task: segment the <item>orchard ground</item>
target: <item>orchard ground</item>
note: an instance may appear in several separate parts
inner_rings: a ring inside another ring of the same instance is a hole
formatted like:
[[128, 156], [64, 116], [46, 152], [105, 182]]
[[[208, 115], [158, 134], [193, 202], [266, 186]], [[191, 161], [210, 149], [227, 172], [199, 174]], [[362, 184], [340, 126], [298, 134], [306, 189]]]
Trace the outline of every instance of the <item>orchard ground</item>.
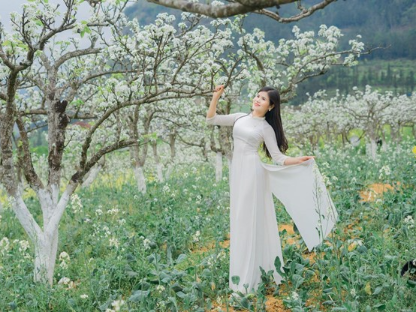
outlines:
[[[233, 311], [238, 310], [263, 311], [414, 311], [416, 299], [414, 275], [400, 276], [400, 270], [407, 261], [416, 258], [416, 248], [414, 220], [416, 212], [416, 160], [412, 150], [416, 142], [407, 140], [398, 147], [391, 146], [373, 161], [366, 156], [363, 148], [322, 148], [317, 155], [317, 162], [329, 188], [340, 216], [336, 229], [320, 247], [309, 253], [281, 205], [276, 201], [277, 220], [282, 240], [285, 260], [283, 283], [277, 288], [271, 280], [270, 274], [264, 271], [263, 280], [256, 294], [239, 294], [231, 300], [228, 285], [229, 243], [229, 200], [227, 172], [221, 182], [215, 184], [215, 171], [211, 163], [180, 164], [165, 183], [157, 183], [151, 171], [147, 171], [148, 191], [145, 195], [138, 193], [133, 174], [129, 169], [109, 174], [104, 172], [88, 190], [78, 190], [65, 213], [60, 228], [58, 260], [52, 287], [33, 283], [33, 249], [8, 204], [3, 192], [1, 198], [3, 209], [0, 214], [0, 310], [37, 311]], [[41, 217], [39, 205], [28, 190], [24, 196], [39, 222]]]

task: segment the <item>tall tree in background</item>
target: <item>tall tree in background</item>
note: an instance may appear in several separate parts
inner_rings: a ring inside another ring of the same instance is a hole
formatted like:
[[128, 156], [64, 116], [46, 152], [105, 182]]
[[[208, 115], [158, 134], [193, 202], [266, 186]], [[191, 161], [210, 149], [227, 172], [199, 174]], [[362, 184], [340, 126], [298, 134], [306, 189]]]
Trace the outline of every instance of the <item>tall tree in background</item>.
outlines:
[[[136, 106], [151, 105], [170, 99], [187, 98], [211, 92], [214, 77], [218, 72], [211, 67], [224, 49], [232, 44], [227, 38], [229, 30], [212, 31], [205, 27], [198, 27], [190, 22], [183, 23], [178, 31], [171, 24], [173, 18], [163, 14], [151, 25], [140, 27], [137, 20], [129, 22], [122, 13], [128, 1], [114, 1], [95, 7], [88, 21], [77, 20], [76, 13], [82, 0], [65, 0], [63, 9], [45, 0], [35, 0], [24, 5], [22, 14], [12, 13], [13, 31], [8, 33], [1, 29], [0, 36], [0, 181], [8, 195], [12, 208], [34, 247], [34, 280], [52, 284], [58, 245], [58, 226], [71, 196], [87, 174], [106, 154], [125, 147], [139, 144], [138, 138], [129, 136], [129, 125], [121, 118], [123, 110]], [[29, 132], [34, 121], [41, 121], [48, 126], [48, 162], [45, 170], [35, 170], [34, 157], [29, 138]], [[28, 187], [33, 190], [38, 200], [43, 219], [39, 220], [24, 200], [24, 189]], [[94, 121], [88, 131], [67, 128], [71, 119], [93, 114]], [[63, 157], [69, 148], [77, 152], [68, 181], [63, 181]], [[56, 34], [72, 31], [72, 37], [66, 41], [55, 42]], [[19, 143], [13, 144], [15, 124], [19, 133]], [[104, 28], [110, 29], [112, 36], [104, 35]], [[128, 28], [128, 35], [122, 32]]]

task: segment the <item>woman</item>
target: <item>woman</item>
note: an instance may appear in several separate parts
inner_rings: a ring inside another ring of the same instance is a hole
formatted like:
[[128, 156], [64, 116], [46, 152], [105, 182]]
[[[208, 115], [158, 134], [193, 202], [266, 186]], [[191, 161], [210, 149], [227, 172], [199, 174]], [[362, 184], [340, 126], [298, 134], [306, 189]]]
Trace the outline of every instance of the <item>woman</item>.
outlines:
[[[283, 264], [281, 246], [274, 207], [272, 193], [281, 201], [294, 221], [309, 250], [320, 243], [332, 229], [337, 217], [335, 209], [314, 163], [314, 156], [289, 157], [283, 154], [288, 146], [283, 130], [280, 113], [280, 96], [277, 90], [269, 87], [262, 88], [253, 99], [251, 114], [239, 113], [227, 115], [216, 115], [216, 105], [224, 90], [222, 85], [215, 88], [212, 100], [207, 113], [207, 123], [212, 125], [233, 126], [234, 148], [230, 172], [230, 264], [229, 285], [234, 291], [251, 292], [256, 290], [261, 279], [260, 266], [266, 271], [273, 270], [276, 283], [280, 284], [281, 276], [275, 271], [274, 262], [278, 256]], [[258, 154], [258, 149], [262, 143], [267, 156], [281, 166], [269, 165], [262, 163]], [[234, 275], [239, 277], [238, 286], [231, 281]]]

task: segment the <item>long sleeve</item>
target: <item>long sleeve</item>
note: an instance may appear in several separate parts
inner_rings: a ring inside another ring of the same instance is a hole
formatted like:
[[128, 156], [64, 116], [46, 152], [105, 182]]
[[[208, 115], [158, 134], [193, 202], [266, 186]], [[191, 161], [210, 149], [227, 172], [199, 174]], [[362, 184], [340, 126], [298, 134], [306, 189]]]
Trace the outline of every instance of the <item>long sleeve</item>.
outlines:
[[266, 124], [263, 128], [263, 138], [267, 148], [273, 160], [279, 165], [284, 165], [284, 162], [288, 157], [281, 152], [278, 146], [275, 134], [273, 129], [267, 122]]
[[206, 120], [207, 124], [211, 125], [228, 126], [233, 126], [235, 121], [240, 117], [246, 115], [245, 113], [232, 113], [234, 114], [224, 115], [220, 115], [216, 114], [212, 117], [210, 118], [206, 118]]

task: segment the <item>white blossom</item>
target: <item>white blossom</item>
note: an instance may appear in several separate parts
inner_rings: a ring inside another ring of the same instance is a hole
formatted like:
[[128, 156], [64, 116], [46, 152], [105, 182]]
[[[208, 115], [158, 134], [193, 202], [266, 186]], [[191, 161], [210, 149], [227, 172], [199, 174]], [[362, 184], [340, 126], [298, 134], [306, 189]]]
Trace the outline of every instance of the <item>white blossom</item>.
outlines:
[[412, 216], [410, 215], [409, 215], [403, 220], [405, 221], [403, 221], [406, 226], [410, 229], [414, 227], [414, 220]]

